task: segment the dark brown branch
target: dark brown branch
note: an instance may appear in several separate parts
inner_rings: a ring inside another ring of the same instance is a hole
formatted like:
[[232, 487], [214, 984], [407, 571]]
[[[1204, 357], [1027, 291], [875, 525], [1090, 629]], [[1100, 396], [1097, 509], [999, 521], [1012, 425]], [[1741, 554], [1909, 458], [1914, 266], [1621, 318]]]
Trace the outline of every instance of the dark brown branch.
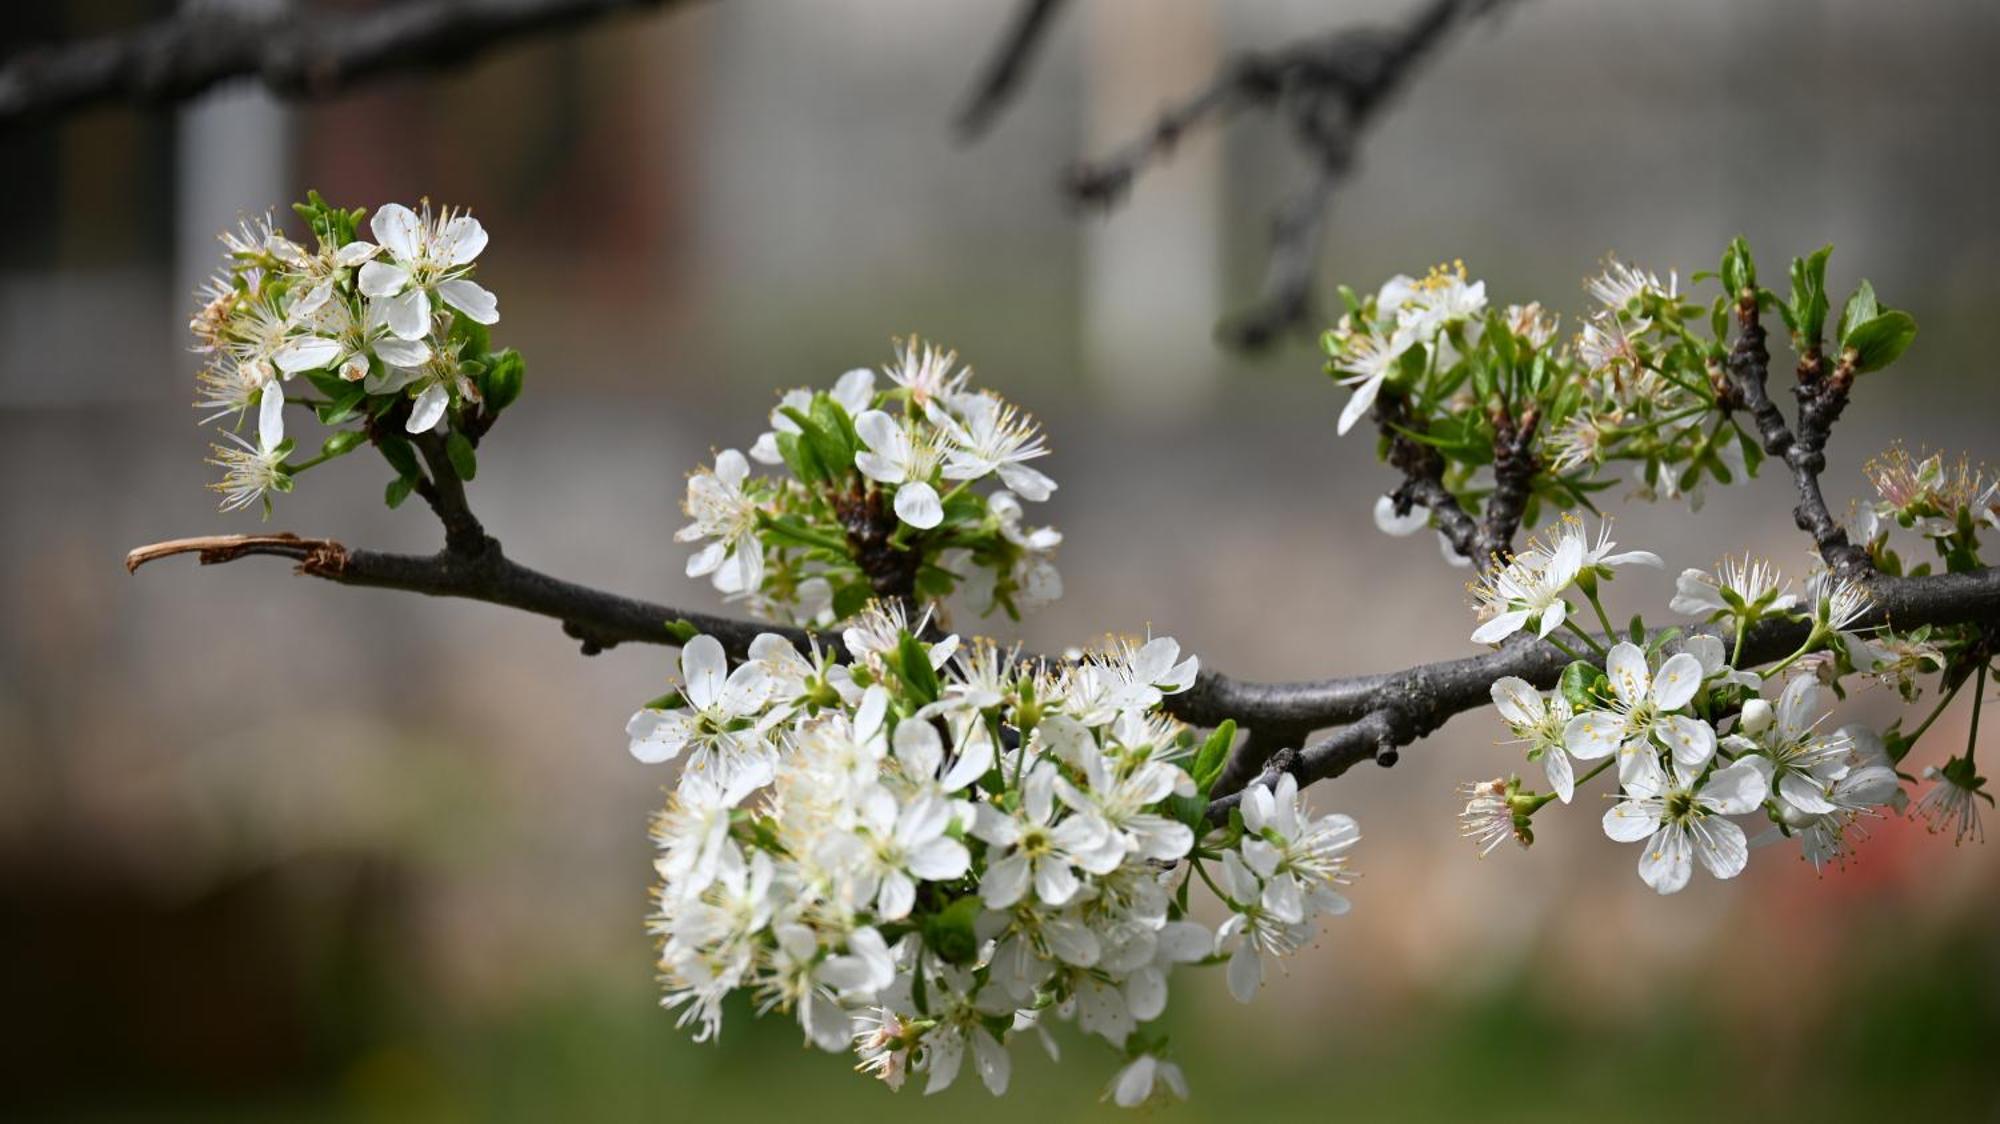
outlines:
[[422, 457], [429, 477], [419, 482], [418, 490], [442, 523], [446, 533], [447, 551], [461, 557], [476, 557], [490, 549], [497, 550], [498, 544], [487, 536], [482, 525], [471, 509], [461, 481], [446, 452], [444, 438], [434, 432], [413, 436], [410, 440]]
[[[1570, 657], [1545, 642], [1523, 641], [1483, 654], [1383, 674], [1294, 683], [1248, 683], [1205, 668], [1190, 691], [1167, 697], [1167, 708], [1186, 722], [1210, 727], [1230, 718], [1265, 734], [1251, 743], [1271, 753], [1306, 730], [1348, 725], [1298, 753], [1291, 768], [1305, 782], [1336, 776], [1364, 757], [1377, 759], [1435, 730], [1453, 715], [1490, 704], [1490, 686], [1500, 676], [1518, 676], [1542, 688], [1554, 685]], [[128, 569], [170, 555], [196, 553], [206, 565], [253, 555], [273, 555], [296, 560], [302, 574], [343, 584], [489, 602], [556, 619], [592, 653], [625, 642], [677, 645], [684, 639], [678, 624], [715, 637], [739, 659], [759, 632], [775, 632], [804, 647], [809, 635], [799, 630], [698, 613], [632, 599], [553, 578], [507, 559], [496, 543], [470, 559], [446, 551], [425, 557], [346, 548], [334, 540], [262, 535], [187, 539], [140, 548], [127, 557]], [[1870, 584], [1876, 605], [1856, 628], [1891, 622], [1899, 628], [2000, 620], [2000, 567], [1971, 572], [1910, 578], [1879, 576]], [[1746, 660], [1760, 662], [1781, 657], [1804, 639], [1806, 625], [1772, 619], [1752, 628], [1746, 640]], [[1233, 782], [1263, 762], [1248, 758], [1230, 768]], [[820, 646], [838, 652], [838, 641], [827, 636]]]
[[1210, 120], [1219, 122], [1247, 108], [1282, 112], [1313, 168], [1313, 180], [1274, 217], [1271, 260], [1261, 300], [1222, 326], [1224, 340], [1254, 350], [1312, 322], [1312, 277], [1328, 205], [1339, 182], [1349, 173], [1360, 137], [1458, 23], [1503, 6], [1504, 0], [1429, 0], [1400, 25], [1355, 27], [1269, 52], [1246, 52], [1229, 61], [1208, 84], [1163, 112], [1144, 134], [1102, 159], [1077, 165], [1066, 175], [1066, 190], [1078, 204], [1106, 206], [1116, 203], [1147, 167], [1168, 155], [1188, 131]]
[[1428, 508], [1440, 532], [1459, 555], [1483, 567], [1491, 563], [1492, 554], [1480, 550], [1481, 528], [1442, 481], [1446, 462], [1438, 450], [1420, 439], [1424, 423], [1410, 412], [1407, 401], [1398, 393], [1380, 392], [1372, 411], [1374, 420], [1389, 444], [1388, 462], [1403, 475], [1403, 482], [1390, 496], [1398, 517], [1407, 517], [1415, 505]]
[[454, 66], [506, 44], [583, 25], [618, 13], [656, 8], [669, 0], [405, 0], [354, 13], [297, 10], [287, 5], [241, 7], [194, 5], [177, 15], [131, 31], [75, 43], [28, 48], [0, 63], [0, 128], [114, 102], [148, 105], [181, 102], [231, 80], [255, 79], [277, 96], [296, 98], [326, 96], [391, 72]]
[[1514, 537], [1524, 517], [1534, 478], [1540, 467], [1533, 451], [1539, 416], [1531, 406], [1519, 420], [1503, 415], [1495, 418], [1494, 459], [1495, 487], [1485, 504], [1479, 529], [1475, 559], [1484, 568], [1512, 557]]
[[[804, 648], [809, 636], [800, 630], [689, 611], [612, 594], [551, 577], [507, 559], [495, 541], [478, 556], [465, 557], [447, 550], [427, 557], [348, 548], [335, 541], [284, 535], [231, 536], [184, 539], [140, 548], [126, 556], [129, 571], [159, 558], [194, 552], [204, 565], [229, 562], [250, 555], [279, 556], [298, 562], [298, 573], [347, 585], [488, 602], [556, 619], [589, 655], [624, 642], [678, 645], [683, 637], [674, 627], [684, 623], [696, 632], [716, 637], [733, 657], [742, 658], [757, 633], [776, 632]], [[839, 651], [836, 638], [821, 638], [821, 647]]]
[[1852, 363], [1843, 361], [1832, 375], [1821, 375], [1817, 341], [1811, 342], [1801, 360], [1797, 393], [1801, 425], [1796, 436], [1768, 393], [1769, 354], [1755, 293], [1740, 294], [1736, 308], [1738, 335], [1725, 365], [1730, 389], [1751, 414], [1762, 447], [1768, 456], [1780, 459], [1790, 469], [1800, 499], [1793, 512], [1797, 527], [1811, 535], [1823, 561], [1833, 570], [1852, 579], [1865, 579], [1873, 572], [1864, 549], [1850, 542], [1845, 529], [1831, 512], [1821, 491], [1820, 476], [1825, 467], [1824, 447], [1833, 426], [1844, 409], [1853, 377]]
[[956, 117], [955, 126], [961, 140], [975, 140], [988, 129], [1011, 100], [1052, 28], [1064, 0], [1022, 0], [1007, 33]]
[[[1555, 686], [1571, 657], [1543, 642], [1527, 640], [1479, 656], [1425, 665], [1389, 674], [1297, 684], [1250, 684], [1205, 671], [1191, 691], [1168, 700], [1178, 718], [1202, 725], [1233, 715], [1276, 723], [1346, 723], [1326, 737], [1293, 753], [1273, 757], [1257, 780], [1269, 783], [1288, 770], [1304, 784], [1337, 777], [1364, 759], [1392, 765], [1400, 748], [1432, 733], [1457, 714], [1490, 706], [1490, 685], [1502, 676], [1517, 676], [1544, 690]], [[1853, 628], [1864, 629], [1891, 623], [1905, 630], [1928, 624], [2000, 623], [2000, 566], [1972, 572], [1911, 578], [1879, 576], [1869, 585], [1876, 604]], [[1809, 624], [1772, 618], [1752, 627], [1745, 637], [1745, 667], [1785, 657], [1808, 637]], [[1224, 818], [1239, 796], [1220, 784], [1213, 816]], [[1695, 631], [1722, 636], [1713, 628]]]

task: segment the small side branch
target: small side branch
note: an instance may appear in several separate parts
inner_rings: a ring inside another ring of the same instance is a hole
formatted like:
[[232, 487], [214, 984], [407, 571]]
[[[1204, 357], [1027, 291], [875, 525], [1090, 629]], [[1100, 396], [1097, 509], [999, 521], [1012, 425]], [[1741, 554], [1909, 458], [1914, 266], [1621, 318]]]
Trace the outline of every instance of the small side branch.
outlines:
[[1144, 133], [1101, 159], [1076, 165], [1065, 176], [1065, 190], [1078, 205], [1107, 207], [1119, 201], [1144, 170], [1169, 155], [1188, 131], [1209, 122], [1219, 123], [1248, 108], [1282, 113], [1297, 145], [1312, 166], [1312, 179], [1273, 216], [1271, 257], [1259, 301], [1221, 326], [1223, 340], [1244, 349], [1257, 350], [1310, 323], [1314, 314], [1312, 279], [1328, 210], [1339, 183], [1350, 173], [1361, 137], [1456, 25], [1504, 6], [1504, 0], [1428, 0], [1402, 24], [1351, 28], [1272, 51], [1243, 53], [1228, 61], [1206, 85], [1166, 109]]
[[1799, 500], [1793, 512], [1797, 527], [1811, 535], [1826, 566], [1850, 578], [1863, 579], [1874, 573], [1864, 550], [1850, 541], [1844, 528], [1831, 512], [1821, 490], [1820, 477], [1825, 467], [1824, 447], [1833, 426], [1844, 409], [1854, 374], [1851, 362], [1843, 361], [1831, 375], [1821, 375], [1817, 342], [1808, 348], [1799, 370], [1800, 431], [1795, 435], [1768, 393], [1769, 353], [1755, 293], [1740, 294], [1736, 306], [1738, 335], [1725, 364], [1730, 388], [1751, 415], [1765, 453], [1784, 462], [1792, 473]]
[[1373, 419], [1389, 443], [1388, 462], [1403, 475], [1403, 482], [1390, 496], [1398, 517], [1407, 517], [1415, 506], [1427, 507], [1440, 531], [1458, 554], [1484, 568], [1492, 562], [1493, 554], [1481, 550], [1482, 529], [1443, 482], [1445, 460], [1435, 448], [1421, 440], [1423, 423], [1410, 412], [1407, 401], [1397, 394], [1381, 393], [1373, 409]]
[[1519, 420], [1504, 415], [1495, 419], [1494, 464], [1495, 488], [1486, 503], [1478, 534], [1478, 553], [1472, 557], [1483, 566], [1489, 566], [1512, 556], [1513, 541], [1523, 519], [1535, 476], [1541, 467], [1533, 451], [1539, 416], [1531, 406]]
[[1007, 33], [956, 117], [955, 126], [961, 141], [975, 140], [988, 130], [1014, 96], [1046, 39], [1065, 0], [1022, 0]]
[[[335, 541], [284, 534], [210, 536], [175, 540], [141, 547], [128, 554], [125, 565], [131, 571], [158, 559], [192, 553], [205, 565], [225, 563], [256, 554], [296, 560], [300, 574], [341, 584], [487, 602], [556, 619], [589, 655], [625, 642], [677, 645], [695, 633], [714, 636], [734, 658], [745, 658], [751, 641], [761, 632], [779, 633], [803, 649], [813, 640], [802, 630], [689, 611], [597, 590], [541, 573], [506, 558], [496, 542], [480, 555], [466, 557], [447, 550], [427, 557], [348, 548]], [[837, 638], [817, 638], [821, 648], [839, 651]]]

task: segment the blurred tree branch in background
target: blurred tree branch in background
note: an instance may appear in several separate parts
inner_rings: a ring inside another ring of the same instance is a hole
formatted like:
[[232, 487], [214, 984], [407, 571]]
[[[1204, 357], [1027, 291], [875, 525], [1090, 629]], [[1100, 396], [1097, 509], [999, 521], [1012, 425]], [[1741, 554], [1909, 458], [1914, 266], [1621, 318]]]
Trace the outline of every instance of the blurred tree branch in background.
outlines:
[[[32, 47], [0, 63], [0, 130], [116, 102], [153, 106], [187, 100], [229, 81], [255, 80], [276, 95], [295, 98], [326, 97], [391, 73], [460, 65], [510, 43], [573, 29], [615, 15], [678, 5], [682, 0], [409, 0], [358, 13], [341, 14], [284, 6], [194, 4], [174, 16], [137, 29], [69, 44]], [[1311, 167], [1306, 183], [1272, 215], [1269, 256], [1261, 296], [1218, 328], [1224, 344], [1252, 352], [1310, 327], [1315, 315], [1313, 278], [1333, 195], [1353, 169], [1357, 145], [1380, 112], [1459, 26], [1504, 7], [1511, 0], [1428, 0], [1402, 24], [1349, 27], [1273, 50], [1244, 52], [1228, 62], [1206, 86], [1166, 110], [1143, 135], [1101, 159], [1080, 163], [1065, 175], [1063, 191], [1080, 207], [1114, 207], [1146, 168], [1165, 159], [1188, 130], [1252, 109], [1280, 114]], [[953, 122], [961, 138], [972, 141], [986, 133], [1018, 92], [1064, 6], [1064, 0], [1023, 0]]]
[[1227, 63], [1205, 87], [1166, 109], [1143, 135], [1103, 158], [1079, 164], [1067, 174], [1065, 190], [1079, 206], [1114, 206], [1148, 167], [1167, 157], [1186, 132], [1210, 121], [1220, 123], [1242, 111], [1255, 109], [1279, 114], [1290, 127], [1294, 144], [1312, 167], [1307, 183], [1272, 215], [1270, 255], [1262, 294], [1253, 304], [1220, 326], [1219, 335], [1228, 346], [1258, 351], [1287, 334], [1309, 330], [1314, 318], [1313, 275], [1334, 190], [1352, 171], [1356, 149], [1365, 132], [1456, 27], [1504, 7], [1510, 0], [1430, 0], [1399, 25], [1350, 27], [1274, 50], [1242, 53]]
[[165, 104], [190, 99], [231, 80], [254, 79], [275, 94], [287, 97], [323, 97], [398, 71], [456, 66], [508, 44], [579, 27], [615, 15], [679, 4], [681, 0], [410, 0], [356, 13], [333, 13], [271, 5], [195, 4], [173, 16], [134, 30], [68, 44], [28, 48], [0, 63], [0, 129], [110, 103]]

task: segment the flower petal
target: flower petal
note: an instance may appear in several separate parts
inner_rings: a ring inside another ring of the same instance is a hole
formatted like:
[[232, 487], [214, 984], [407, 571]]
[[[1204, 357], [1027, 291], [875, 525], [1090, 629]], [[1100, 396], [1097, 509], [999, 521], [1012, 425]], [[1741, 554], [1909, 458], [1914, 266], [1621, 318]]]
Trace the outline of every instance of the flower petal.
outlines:
[[414, 434], [423, 434], [435, 428], [443, 418], [449, 401], [449, 395], [442, 383], [433, 383], [422, 391], [412, 406], [411, 413], [405, 427], [407, 432]]
[[939, 496], [930, 484], [922, 482], [905, 483], [897, 489], [893, 505], [898, 516], [903, 522], [920, 529], [934, 528], [942, 522], [943, 512]]
[[470, 319], [483, 325], [490, 325], [498, 322], [497, 296], [471, 280], [459, 278], [442, 282], [437, 289], [439, 296], [448, 304], [462, 312]]

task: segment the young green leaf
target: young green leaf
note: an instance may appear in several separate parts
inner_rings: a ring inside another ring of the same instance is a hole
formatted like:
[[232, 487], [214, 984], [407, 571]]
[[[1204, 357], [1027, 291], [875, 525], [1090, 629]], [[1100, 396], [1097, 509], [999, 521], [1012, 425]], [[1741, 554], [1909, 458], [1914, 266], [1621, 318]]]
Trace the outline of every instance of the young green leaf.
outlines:
[[460, 480], [469, 482], [474, 479], [477, 469], [477, 461], [474, 449], [470, 441], [464, 434], [454, 431], [448, 437], [446, 443], [446, 452], [454, 472]]
[[1856, 352], [1856, 373], [1865, 373], [1881, 369], [1893, 362], [1909, 347], [1917, 331], [1916, 322], [1908, 313], [1890, 309], [1851, 329], [1843, 342], [1844, 347]]

